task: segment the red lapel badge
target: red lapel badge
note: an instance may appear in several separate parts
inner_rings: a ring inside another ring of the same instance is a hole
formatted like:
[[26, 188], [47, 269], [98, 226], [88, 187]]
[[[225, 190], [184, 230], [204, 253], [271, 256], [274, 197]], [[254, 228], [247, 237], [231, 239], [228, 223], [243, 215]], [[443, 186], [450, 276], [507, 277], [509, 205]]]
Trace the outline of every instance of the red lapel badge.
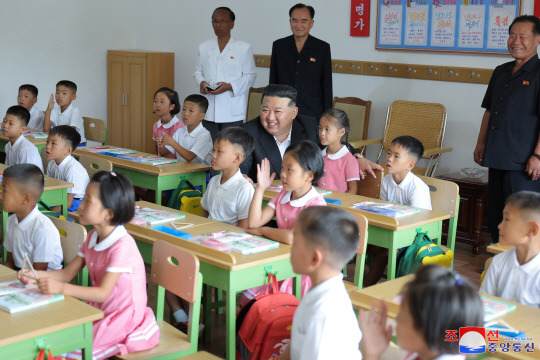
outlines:
[[234, 59], [234, 56], [229, 57], [232, 59]]
[[524, 80], [522, 84], [523, 85], [528, 85], [526, 86], [530, 85], [529, 81], [525, 80]]
[[316, 62], [316, 59], [312, 57], [310, 59], [311, 62]]

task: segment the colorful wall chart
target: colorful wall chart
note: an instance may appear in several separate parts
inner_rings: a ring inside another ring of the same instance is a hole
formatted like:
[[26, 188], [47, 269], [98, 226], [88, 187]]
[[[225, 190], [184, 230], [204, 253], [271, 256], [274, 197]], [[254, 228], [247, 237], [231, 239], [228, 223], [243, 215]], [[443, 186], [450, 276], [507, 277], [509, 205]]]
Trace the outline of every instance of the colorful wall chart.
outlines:
[[514, 18], [518, 16], [521, 0], [378, 0], [378, 16], [376, 49], [389, 49], [473, 52], [494, 53], [508, 53], [507, 47], [508, 29]]

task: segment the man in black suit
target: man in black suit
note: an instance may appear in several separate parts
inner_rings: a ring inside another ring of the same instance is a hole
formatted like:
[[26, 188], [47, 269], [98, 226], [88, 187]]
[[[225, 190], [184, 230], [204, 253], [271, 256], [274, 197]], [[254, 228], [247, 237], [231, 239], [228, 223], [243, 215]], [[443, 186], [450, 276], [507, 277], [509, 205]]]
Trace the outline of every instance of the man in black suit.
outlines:
[[[280, 178], [282, 158], [287, 147], [292, 143], [303, 140], [310, 140], [321, 146], [318, 134], [318, 121], [309, 116], [298, 115], [296, 104], [297, 91], [290, 86], [272, 84], [265, 87], [262, 94], [262, 100], [260, 116], [242, 125], [254, 139], [254, 149], [251, 155], [246, 154], [246, 158], [240, 167], [241, 171], [255, 182], [257, 181], [257, 165], [265, 158], [269, 159], [272, 173], [276, 173], [276, 179]], [[358, 159], [360, 170], [360, 175], [362, 179], [365, 171], [375, 177], [373, 169], [384, 170], [380, 166], [366, 159], [360, 154], [354, 154]]]
[[298, 92], [297, 106], [300, 114], [315, 117], [318, 122], [322, 112], [332, 107], [333, 98], [332, 89], [332, 74], [330, 44], [308, 34], [314, 23], [314, 8], [303, 4], [296, 4], [289, 10], [290, 24], [293, 35], [277, 40], [273, 43], [270, 68], [269, 84], [283, 84], [293, 86]]

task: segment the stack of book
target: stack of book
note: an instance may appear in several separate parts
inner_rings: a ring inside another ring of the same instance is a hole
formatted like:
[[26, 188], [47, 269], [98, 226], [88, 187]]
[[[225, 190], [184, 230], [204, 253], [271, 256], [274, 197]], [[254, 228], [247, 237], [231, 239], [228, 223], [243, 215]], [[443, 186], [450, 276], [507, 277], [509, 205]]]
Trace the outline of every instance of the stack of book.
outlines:
[[420, 212], [420, 209], [407, 206], [388, 203], [381, 203], [370, 201], [364, 201], [364, 202], [353, 204], [353, 208], [365, 211], [367, 211], [387, 216], [398, 218], [411, 215]]
[[226, 233], [220, 236], [194, 236], [189, 240], [221, 251], [228, 252], [232, 251], [241, 253], [243, 255], [248, 255], [257, 253], [277, 248], [279, 247], [279, 242], [273, 241], [243, 233], [229, 232], [231, 233]]
[[0, 309], [10, 313], [15, 313], [41, 306], [64, 299], [64, 296], [60, 294], [43, 294], [37, 286], [32, 284], [24, 285], [18, 280], [0, 283]]
[[159, 224], [170, 222], [176, 220], [185, 218], [185, 215], [173, 212], [163, 210], [159, 210], [146, 207], [136, 209], [134, 218], [130, 222], [137, 225], [146, 225], [153, 226]]

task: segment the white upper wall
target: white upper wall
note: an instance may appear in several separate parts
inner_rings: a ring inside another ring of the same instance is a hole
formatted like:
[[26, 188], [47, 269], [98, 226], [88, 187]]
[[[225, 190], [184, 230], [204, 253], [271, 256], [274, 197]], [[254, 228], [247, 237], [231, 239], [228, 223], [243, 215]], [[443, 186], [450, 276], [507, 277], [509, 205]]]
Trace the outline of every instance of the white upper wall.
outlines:
[[[28, 82], [35, 84], [40, 90], [38, 105], [44, 109], [57, 81], [61, 79], [71, 79], [79, 85], [78, 98], [75, 103], [84, 115], [106, 119], [106, 49], [133, 49], [175, 52], [175, 86], [181, 98], [199, 90], [192, 77], [196, 63], [198, 44], [214, 36], [210, 21], [213, 8], [224, 5], [231, 7], [237, 16], [233, 36], [252, 44], [255, 54], [270, 54], [272, 43], [275, 39], [289, 35], [288, 10], [297, 1], [256, 1], [248, 0], [220, 1], [136, 0], [96, 1], [70, 0], [28, 0], [24, 2], [3, 2], [0, 18], [0, 48], [4, 49], [0, 69], [0, 78], [3, 86], [0, 90], [0, 113], [16, 102], [17, 89], [20, 84]], [[339, 96], [356, 96], [373, 101], [369, 132], [369, 138], [380, 137], [383, 131], [386, 108], [393, 100], [400, 99], [444, 103], [448, 112], [448, 123], [444, 145], [454, 147], [454, 152], [444, 155], [438, 173], [458, 170], [462, 167], [475, 166], [472, 156], [483, 110], [480, 106], [487, 85], [482, 85], [338, 74], [334, 74], [334, 95]], [[367, 38], [349, 37], [350, 1], [313, 0], [308, 3], [316, 7], [315, 24], [311, 34], [331, 43], [333, 59], [367, 60], [416, 64], [448, 65], [468, 67], [491, 68], [512, 59], [507, 56], [487, 56], [375, 50], [376, 0], [371, 0], [371, 36]], [[265, 86], [268, 80], [268, 68], [258, 68], [255, 86]], [[523, 13], [532, 13], [534, 0], [523, 0]], [[367, 153], [371, 159], [376, 151], [373, 145]]]

